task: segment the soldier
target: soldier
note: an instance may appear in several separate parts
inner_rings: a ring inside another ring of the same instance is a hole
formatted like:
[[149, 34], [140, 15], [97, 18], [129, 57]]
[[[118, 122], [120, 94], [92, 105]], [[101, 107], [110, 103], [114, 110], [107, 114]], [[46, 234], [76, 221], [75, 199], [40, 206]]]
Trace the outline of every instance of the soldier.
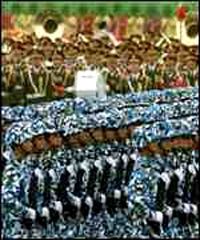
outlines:
[[15, 42], [12, 38], [4, 37], [2, 43], [2, 53], [6, 54], [10, 54], [14, 47], [14, 44]]
[[90, 133], [93, 139], [93, 141], [97, 143], [98, 145], [98, 143], [102, 143], [103, 142], [105, 138], [104, 137], [104, 129], [102, 128], [97, 128], [93, 129], [90, 129]]
[[140, 81], [142, 81], [141, 76], [141, 70], [142, 58], [138, 55], [133, 56], [129, 61], [128, 64], [128, 71], [131, 76], [131, 83], [133, 87], [134, 91], [136, 91], [136, 93], [139, 89], [139, 84], [141, 85], [141, 89], [139, 90], [143, 90], [143, 86], [144, 84]]
[[172, 87], [185, 87], [189, 85], [189, 83], [187, 77], [188, 70], [186, 66], [185, 59], [187, 59], [188, 55], [188, 51], [186, 47], [184, 47], [178, 54], [177, 62], [174, 64], [175, 74], [172, 79], [169, 86]]
[[166, 87], [170, 87], [170, 83], [174, 77], [175, 75], [175, 69], [174, 65], [175, 67], [177, 60], [177, 58], [175, 54], [171, 54], [165, 57], [164, 58], [164, 66], [163, 77], [165, 84]]
[[43, 152], [48, 149], [48, 144], [44, 136], [45, 135], [37, 135], [39, 136], [35, 136], [32, 141], [33, 145], [34, 145], [33, 150], [35, 153], [39, 153]]
[[[115, 72], [115, 79], [116, 91], [120, 93], [127, 93], [130, 88], [132, 92], [133, 90], [133, 89], [130, 82], [129, 78], [129, 74], [127, 68], [127, 62], [128, 60], [123, 58], [121, 59], [118, 58], [118, 60], [115, 67], [116, 68]], [[117, 73], [116, 71], [117, 69]]]
[[2, 53], [1, 71], [2, 77], [1, 85], [2, 95], [2, 100], [3, 104], [1, 105], [6, 106], [4, 105], [8, 106], [9, 104], [9, 97], [7, 89], [7, 82], [8, 76], [10, 72], [10, 67], [7, 67], [11, 65], [9, 63], [8, 54], [6, 53]]
[[90, 130], [88, 129], [85, 131], [83, 131], [79, 133], [79, 141], [81, 146], [85, 146], [92, 143], [93, 141], [93, 140], [90, 135]]
[[185, 75], [184, 74], [184, 73], [177, 72], [175, 76], [170, 83], [170, 87], [176, 87], [174, 88], [179, 87], [186, 87], [188, 86], [188, 82]]
[[5, 77], [6, 91], [8, 92], [9, 96], [9, 105], [24, 104], [24, 98], [23, 81], [20, 74], [21, 68], [21, 59], [23, 59], [24, 51], [24, 50], [21, 43], [20, 42], [16, 42], [14, 48], [10, 54], [9, 55], [10, 60], [5, 69]]
[[50, 61], [51, 61], [52, 56], [56, 48], [56, 44], [52, 42], [50, 38], [46, 37], [41, 37], [43, 38], [40, 38], [37, 45], [39, 50], [43, 53], [45, 60]]
[[65, 72], [64, 60], [64, 56], [59, 52], [55, 52], [52, 57], [53, 67], [51, 73], [52, 84], [53, 92], [53, 96], [56, 97], [64, 97], [64, 89], [66, 85], [67, 77], [66, 70]]
[[193, 86], [191, 87], [195, 86], [198, 82], [198, 67], [197, 60], [198, 62], [198, 57], [194, 55], [195, 56], [190, 56], [192, 55], [188, 56], [185, 60], [185, 63], [187, 67], [187, 73], [186, 78], [187, 76], [190, 86]]
[[69, 91], [68, 90], [69, 87], [69, 89], [74, 86], [75, 72], [74, 67], [75, 69], [75, 56], [67, 55], [67, 57], [65, 57], [64, 63], [65, 71], [65, 75], [66, 79], [65, 82], [65, 86], [68, 92], [66, 93], [65, 97], [66, 96], [72, 97], [73, 95], [74, 94]]
[[179, 40], [171, 38], [169, 38], [170, 43], [167, 44], [165, 50], [166, 53], [178, 53], [180, 50], [181, 45]]
[[107, 60], [106, 67], [108, 68], [109, 72], [108, 76], [108, 80], [107, 82], [110, 89], [110, 92], [113, 93], [120, 92], [120, 86], [119, 82], [118, 75], [116, 67], [117, 54], [116, 56], [114, 55], [108, 55], [106, 56]]
[[55, 133], [51, 134], [46, 137], [48, 145], [48, 149], [56, 149], [62, 146], [63, 140], [60, 134], [58, 133]]
[[31, 139], [28, 139], [26, 140], [20, 144], [17, 144], [13, 146], [14, 152], [17, 160], [20, 161], [22, 158], [23, 157], [29, 154], [32, 154], [34, 149], [34, 147]]
[[112, 128], [110, 129], [106, 129], [105, 132], [105, 141], [109, 143], [110, 142], [112, 142], [116, 140], [116, 129]]
[[142, 36], [138, 34], [131, 34], [129, 38], [132, 42], [139, 44], [142, 40]]
[[117, 141], [121, 142], [125, 142], [125, 141], [128, 137], [129, 135], [127, 127], [122, 127], [118, 129], [116, 134], [117, 140]]
[[65, 42], [60, 38], [56, 38], [55, 41], [57, 51], [62, 52], [64, 48], [65, 44]]
[[29, 53], [30, 51], [31, 53], [31, 51], [34, 47], [33, 41], [29, 40], [28, 40], [24, 42], [23, 41], [23, 46], [25, 53], [26, 57]]
[[144, 22], [144, 24], [143, 28], [144, 26], [143, 32], [144, 30], [145, 39], [149, 40], [150, 39], [153, 43], [157, 42], [160, 37], [161, 33], [162, 23], [161, 19], [157, 18], [153, 17], [155, 18], [146, 19]]
[[20, 145], [22, 152], [26, 155], [27, 154], [31, 154], [33, 151], [34, 147], [32, 142], [31, 139], [29, 139], [25, 141]]
[[49, 81], [50, 81], [48, 72], [47, 71], [44, 66], [43, 61], [44, 61], [44, 57], [41, 51], [34, 49], [29, 53], [28, 62], [24, 67], [23, 71], [24, 85], [25, 90], [26, 94], [27, 103], [32, 102], [37, 102], [43, 100], [44, 100], [45, 97], [49, 98], [52, 96], [47, 96], [47, 89], [48, 91], [50, 85]]
[[148, 89], [153, 89], [155, 85], [156, 79], [157, 67], [159, 54], [157, 49], [155, 47], [151, 47], [153, 48], [150, 48], [146, 54], [147, 62], [146, 74], [147, 74], [149, 78], [149, 82]]

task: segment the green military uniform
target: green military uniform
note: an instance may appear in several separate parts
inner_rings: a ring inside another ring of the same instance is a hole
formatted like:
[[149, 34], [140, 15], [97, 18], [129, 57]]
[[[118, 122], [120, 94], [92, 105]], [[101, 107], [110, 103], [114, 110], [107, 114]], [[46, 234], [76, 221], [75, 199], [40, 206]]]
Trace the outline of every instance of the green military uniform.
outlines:
[[136, 78], [137, 82], [137, 88], [136, 91], [138, 92], [147, 90], [146, 89], [146, 85], [149, 83], [145, 81], [149, 80], [145, 77], [147, 76], [143, 76], [141, 71], [140, 74], [139, 72]]
[[175, 76], [176, 72], [175, 74], [175, 71], [171, 70], [172, 71], [168, 70], [165, 70], [163, 74], [163, 78], [166, 86], [168, 87], [170, 84], [172, 80]]
[[33, 66], [29, 65], [27, 65], [25, 71], [23, 72], [24, 76], [24, 86], [26, 93], [26, 99], [28, 104], [31, 103], [37, 103], [41, 101], [43, 101], [47, 99], [50, 99], [52, 94], [51, 93], [50, 84], [51, 86], [51, 80], [47, 72], [44, 68], [37, 68]]
[[6, 90], [8, 90], [7, 87], [7, 77], [9, 70], [8, 72], [9, 68], [8, 70], [8, 65], [4, 66], [3, 64], [1, 67], [2, 80], [1, 81], [1, 87], [2, 95], [1, 93], [2, 99], [2, 105], [5, 106], [9, 106], [9, 92]]
[[149, 81], [148, 90], [153, 89], [155, 85], [156, 79], [156, 66], [154, 65], [150, 66], [147, 66], [147, 76], [149, 77]]
[[110, 93], [112, 94], [116, 93], [117, 90], [116, 85], [116, 78], [114, 73], [110, 72], [108, 74], [107, 84], [109, 85], [110, 89]]
[[22, 79], [20, 73], [20, 65], [16, 64], [9, 64], [5, 66], [4, 67], [2, 74], [3, 76], [2, 80], [3, 100], [3, 105], [23, 105], [24, 103], [24, 95], [23, 84]]
[[195, 86], [195, 82], [197, 81], [196, 77], [194, 73], [195, 72], [191, 70], [189, 71], [188, 71], [186, 76], [189, 82], [189, 85], [193, 87]]
[[[56, 87], [57, 86], [63, 86], [65, 87], [67, 83], [67, 75], [65, 69], [66, 68], [62, 65], [60, 66], [54, 66], [51, 72], [52, 88]], [[58, 97], [54, 88], [52, 95], [53, 93], [53, 98], [58, 98], [56, 97], [60, 98], [59, 95]]]
[[12, 100], [12, 104], [23, 105], [25, 104], [25, 92], [23, 86], [23, 79], [21, 75], [21, 64], [17, 64], [19, 65], [16, 65], [14, 71], [16, 71], [16, 83], [13, 89]]
[[186, 76], [189, 82], [190, 86], [195, 86], [195, 82], [198, 81], [197, 68], [197, 60], [198, 58], [194, 56], [188, 56], [185, 61], [185, 62], [188, 66], [188, 70], [186, 74]]

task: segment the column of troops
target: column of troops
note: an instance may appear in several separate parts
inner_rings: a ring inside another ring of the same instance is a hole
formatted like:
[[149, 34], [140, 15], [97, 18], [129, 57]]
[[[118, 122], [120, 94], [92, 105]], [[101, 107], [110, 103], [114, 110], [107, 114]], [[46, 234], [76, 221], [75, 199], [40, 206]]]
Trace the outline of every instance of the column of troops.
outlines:
[[3, 39], [2, 50], [2, 65], [1, 69], [2, 73], [2, 93], [3, 105], [29, 104], [30, 103], [66, 97], [71, 97], [74, 95], [67, 91], [68, 87], [73, 86], [76, 72], [79, 70], [96, 68], [107, 74], [107, 84], [108, 94], [122, 93], [143, 91], [153, 89], [159, 89], [179, 87], [194, 86], [198, 85], [198, 46], [187, 46], [175, 39], [169, 39], [169, 41], [163, 41], [159, 45], [149, 39], [144, 40], [140, 35], [132, 35], [117, 46], [106, 36], [97, 39], [90, 35], [78, 34], [71, 35], [67, 42], [63, 39], [58, 39], [54, 42], [50, 39], [46, 37], [38, 38], [34, 34], [30, 35], [25, 35], [19, 41], [6, 37]]

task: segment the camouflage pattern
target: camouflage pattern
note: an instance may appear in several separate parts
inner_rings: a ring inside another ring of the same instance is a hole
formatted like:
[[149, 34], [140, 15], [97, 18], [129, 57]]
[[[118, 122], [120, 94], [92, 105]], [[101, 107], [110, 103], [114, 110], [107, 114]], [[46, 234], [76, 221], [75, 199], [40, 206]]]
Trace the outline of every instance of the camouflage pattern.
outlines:
[[[153, 141], [162, 142], [164, 139], [182, 135], [192, 136], [197, 135], [198, 127], [198, 88], [170, 89], [162, 91], [154, 90], [137, 94], [117, 95], [106, 100], [102, 100], [95, 98], [89, 100], [77, 98], [73, 100], [66, 99], [42, 105], [38, 104], [25, 107], [2, 107], [3, 120], [12, 123], [6, 130], [3, 140], [3, 150], [2, 154], [5, 160], [2, 182], [2, 220], [3, 226], [2, 237], [17, 238], [40, 238], [51, 237], [58, 238], [69, 237], [73, 238], [80, 237], [171, 237], [197, 237], [199, 229], [198, 222], [198, 212], [199, 197], [197, 175], [199, 170], [198, 161], [198, 151], [190, 149], [176, 149], [165, 155], [146, 156], [140, 153], [140, 149]], [[62, 132], [64, 137], [96, 126], [107, 128], [113, 127], [117, 129], [122, 126], [140, 122], [141, 126], [136, 127], [133, 135], [124, 143], [114, 142], [98, 144], [89, 144], [83, 149], [67, 148], [63, 146], [59, 149], [46, 151], [42, 153], [27, 155], [19, 162], [14, 154], [12, 146], [27, 139], [49, 132]], [[92, 178], [95, 186], [91, 185]]]

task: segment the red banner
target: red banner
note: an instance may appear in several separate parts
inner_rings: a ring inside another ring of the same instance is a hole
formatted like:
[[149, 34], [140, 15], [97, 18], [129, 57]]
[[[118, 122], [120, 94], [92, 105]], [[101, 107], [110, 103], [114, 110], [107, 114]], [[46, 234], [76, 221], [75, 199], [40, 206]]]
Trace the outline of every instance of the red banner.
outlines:
[[3, 13], [1, 17], [2, 25], [2, 29], [8, 30], [13, 29], [14, 29], [14, 20], [12, 15], [8, 13]]
[[115, 37], [118, 41], [122, 41], [126, 33], [128, 25], [128, 17], [126, 16], [120, 16], [122, 17], [117, 17], [114, 19], [113, 28], [114, 26], [113, 33]]
[[86, 15], [86, 16], [78, 18], [78, 32], [91, 33], [93, 30], [93, 26], [95, 18], [94, 16]]

